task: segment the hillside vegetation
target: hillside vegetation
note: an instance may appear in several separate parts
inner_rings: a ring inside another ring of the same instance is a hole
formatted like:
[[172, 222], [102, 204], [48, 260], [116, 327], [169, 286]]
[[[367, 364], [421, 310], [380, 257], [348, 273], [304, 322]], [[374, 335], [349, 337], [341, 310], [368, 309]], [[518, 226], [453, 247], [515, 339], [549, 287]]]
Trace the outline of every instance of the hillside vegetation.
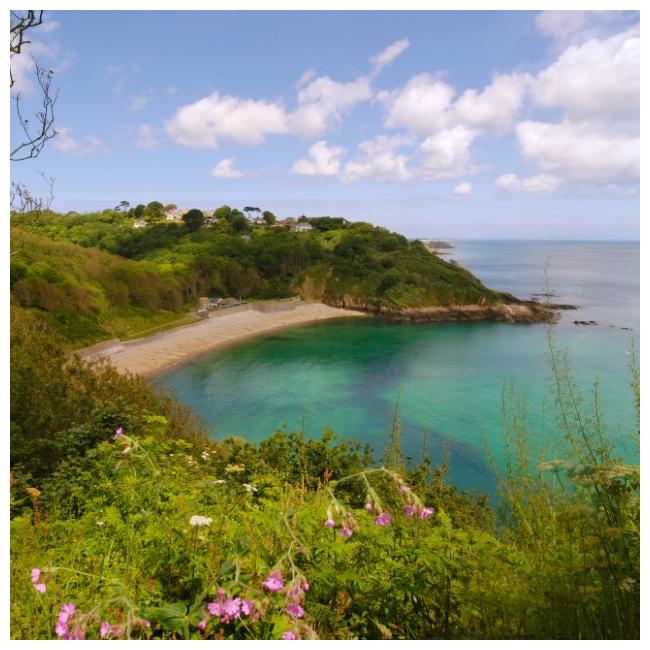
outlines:
[[[11, 638], [116, 639], [534, 639], [639, 638], [639, 470], [614, 458], [597, 410], [581, 404], [561, 356], [551, 350], [557, 386], [557, 419], [548, 431], [531, 434], [516, 396], [504, 400], [504, 436], [511, 453], [500, 481], [502, 505], [493, 511], [485, 499], [461, 495], [445, 481], [445, 466], [405, 461], [400, 451], [399, 418], [394, 422], [385, 453], [340, 440], [327, 430], [321, 439], [308, 440], [298, 433], [279, 431], [257, 446], [240, 439], [209, 441], [191, 412], [168, 396], [156, 394], [142, 378], [119, 374], [106, 365], [89, 365], [65, 353], [59, 336], [30, 313], [18, 310], [12, 317], [11, 364]], [[564, 452], [539, 464], [527, 455], [528, 435], [565, 437]], [[632, 383], [638, 400], [638, 373]]]
[[137, 230], [128, 214], [114, 211], [84, 215], [60, 215], [48, 212], [12, 216], [11, 296], [14, 307], [27, 309], [45, 320], [73, 344], [85, 344], [172, 320], [195, 308], [200, 295], [265, 299], [300, 295], [309, 300], [321, 300], [330, 304], [356, 304], [372, 308], [395, 309], [472, 304], [493, 305], [503, 300], [465, 270], [430, 253], [422, 243], [365, 223], [349, 223], [342, 219], [311, 218], [312, 232], [294, 232], [277, 225], [255, 226], [229, 208], [219, 208], [220, 218], [197, 228], [195, 221], [158, 222]]

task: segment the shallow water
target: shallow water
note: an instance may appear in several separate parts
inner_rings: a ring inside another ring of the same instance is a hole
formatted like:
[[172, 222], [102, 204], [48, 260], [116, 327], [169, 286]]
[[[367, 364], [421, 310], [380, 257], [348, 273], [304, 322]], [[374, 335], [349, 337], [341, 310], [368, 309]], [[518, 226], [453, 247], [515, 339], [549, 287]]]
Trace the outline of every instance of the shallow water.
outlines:
[[[452, 478], [461, 488], [493, 493], [494, 480], [483, 445], [484, 439], [500, 464], [503, 459], [500, 420], [501, 394], [505, 383], [512, 382], [527, 396], [534, 444], [540, 448], [546, 438], [540, 432], [553, 429], [551, 377], [547, 361], [547, 327], [543, 325], [513, 325], [493, 323], [394, 325], [372, 320], [349, 319], [308, 326], [249, 341], [191, 362], [157, 378], [156, 383], [170, 388], [206, 421], [217, 439], [236, 434], [257, 442], [279, 428], [304, 430], [308, 435], [318, 436], [329, 426], [343, 437], [369, 442], [379, 453], [386, 445], [392, 412], [399, 394], [405, 452], [419, 460], [423, 447], [436, 463], [448, 452]], [[599, 377], [604, 414], [621, 455], [635, 458], [635, 420], [627, 353], [639, 327], [639, 247], [637, 243], [526, 242], [491, 242], [459, 241], [450, 255], [492, 287], [523, 297], [544, 291], [544, 268], [548, 260], [554, 302], [579, 304], [580, 310], [564, 312], [553, 334], [559, 345], [568, 348], [576, 379], [588, 399], [593, 379]], [[576, 326], [574, 320], [597, 320], [596, 326]], [[550, 449], [550, 455], [563, 453], [559, 447]]]

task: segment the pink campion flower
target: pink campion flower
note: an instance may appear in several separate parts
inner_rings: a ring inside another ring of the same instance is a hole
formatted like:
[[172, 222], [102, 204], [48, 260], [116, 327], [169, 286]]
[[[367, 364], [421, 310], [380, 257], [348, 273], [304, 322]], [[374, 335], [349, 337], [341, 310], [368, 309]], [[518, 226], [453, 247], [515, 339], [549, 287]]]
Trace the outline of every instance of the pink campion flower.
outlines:
[[70, 602], [71, 603], [65, 603], [61, 606], [58, 617], [58, 621], [63, 623], [67, 622], [69, 618], [73, 618], [76, 614], [76, 607], [74, 603]]
[[216, 617], [220, 617], [222, 613], [222, 605], [217, 602], [213, 601], [208, 603], [207, 607], [208, 613], [212, 616]]
[[58, 621], [55, 627], [55, 632], [59, 637], [63, 638], [67, 635], [68, 635], [67, 623]]
[[42, 583], [39, 583], [34, 585], [36, 591], [42, 594], [46, 593], [46, 585]]
[[371, 502], [367, 502], [364, 506], [365, 510], [370, 512], [371, 511], [373, 510], [373, 505]]
[[410, 487], [405, 485], [402, 485], [399, 489], [399, 493], [401, 494], [405, 494], [409, 492], [410, 491]]
[[262, 586], [269, 590], [274, 592], [282, 589], [284, 585], [283, 579], [279, 571], [273, 571], [262, 584]]
[[285, 612], [290, 616], [294, 618], [302, 618], [305, 614], [304, 610], [301, 605], [296, 603], [292, 603], [287, 606]]
[[229, 597], [222, 606], [222, 613], [221, 622], [225, 624], [236, 618], [240, 618], [241, 608], [241, 599], [238, 597], [233, 599]]
[[291, 631], [288, 631], [283, 634], [282, 640], [297, 640], [298, 638], [295, 633]]
[[434, 509], [432, 508], [424, 507], [421, 512], [419, 516], [421, 520], [425, 520], [434, 513]]
[[241, 613], [246, 616], [248, 616], [253, 612], [254, 608], [254, 604], [251, 600], [246, 599], [242, 601], [241, 606]]
[[334, 528], [336, 525], [335, 521], [333, 519], [329, 518], [324, 522], [325, 527]]
[[198, 629], [200, 629], [202, 632], [205, 631], [207, 625], [207, 621], [204, 619], [205, 620], [201, 620], [197, 625]]
[[300, 584], [300, 588], [304, 591], [309, 591], [310, 587], [309, 583], [308, 583], [305, 581]]
[[33, 568], [31, 571], [31, 579], [32, 583], [36, 584], [40, 581], [41, 571], [39, 568]]
[[138, 625], [143, 628], [146, 629], [150, 629], [151, 627], [151, 622], [145, 619], [140, 619], [137, 624]]
[[391, 515], [385, 512], [381, 512], [375, 519], [375, 524], [381, 526], [389, 525], [392, 521], [392, 519]]
[[344, 537], [348, 537], [352, 536], [353, 532], [351, 528], [344, 526], [339, 533], [339, 536]]
[[403, 507], [404, 512], [407, 516], [412, 517], [416, 514], [417, 510], [416, 506], [415, 506], [411, 504], [405, 504]]
[[112, 628], [111, 624], [106, 621], [103, 621], [100, 627], [100, 638], [104, 639], [105, 638], [111, 633], [112, 629]]
[[114, 437], [113, 435], [114, 440], [116, 440], [123, 435], [123, 429], [124, 428], [120, 427], [115, 431]]

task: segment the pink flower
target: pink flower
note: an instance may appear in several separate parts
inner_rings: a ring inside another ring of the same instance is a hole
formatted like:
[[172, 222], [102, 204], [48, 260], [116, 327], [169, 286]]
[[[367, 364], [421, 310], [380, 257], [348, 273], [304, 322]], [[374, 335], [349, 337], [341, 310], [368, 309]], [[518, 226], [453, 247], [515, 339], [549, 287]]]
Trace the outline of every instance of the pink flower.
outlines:
[[309, 583], [306, 582], [306, 581], [301, 583], [300, 587], [304, 592], [309, 591], [310, 587]]
[[298, 638], [295, 633], [291, 631], [288, 631], [283, 634], [282, 640], [295, 640]]
[[76, 614], [76, 607], [74, 603], [70, 602], [71, 603], [65, 603], [61, 606], [57, 621], [58, 620], [64, 623], [68, 621], [68, 619], [74, 617]]
[[305, 612], [301, 605], [296, 603], [292, 603], [286, 607], [286, 611], [289, 616], [296, 618], [302, 618]]
[[233, 599], [229, 597], [222, 606], [221, 612], [222, 614], [220, 619], [222, 623], [226, 624], [236, 618], [240, 618], [241, 608], [241, 599], [237, 597]]
[[417, 510], [416, 506], [415, 506], [411, 504], [405, 504], [403, 507], [404, 512], [407, 516], [412, 517], [416, 514]]
[[434, 513], [434, 509], [432, 508], [424, 507], [421, 512], [419, 516], [421, 520], [425, 520]]
[[408, 493], [410, 491], [410, 487], [406, 486], [407, 485], [402, 485], [399, 489], [399, 493], [402, 494]]
[[67, 623], [57, 622], [56, 626], [55, 627], [55, 632], [59, 637], [64, 638], [68, 634], [67, 627]]
[[269, 590], [274, 592], [282, 589], [284, 585], [282, 577], [279, 571], [273, 571], [262, 584], [262, 586]]
[[217, 617], [221, 616], [222, 612], [222, 605], [217, 602], [213, 601], [207, 604], [207, 609], [210, 615]]
[[207, 621], [205, 620], [201, 620], [197, 625], [197, 626], [202, 632], [205, 631], [207, 625]]
[[375, 519], [375, 524], [381, 526], [389, 525], [392, 521], [392, 518], [390, 514], [383, 512], [378, 515]]
[[339, 536], [344, 537], [348, 537], [352, 536], [353, 532], [349, 527], [345, 526], [344, 526], [339, 533]]
[[31, 571], [31, 579], [32, 583], [36, 584], [40, 581], [41, 571], [41, 570], [37, 568], [33, 568]]
[[373, 506], [371, 502], [367, 502], [366, 504], [365, 502], [364, 508], [369, 512], [373, 510]]
[[241, 613], [246, 616], [250, 615], [254, 609], [254, 604], [251, 600], [246, 599], [242, 601], [241, 608]]
[[112, 630], [112, 626], [107, 621], [103, 621], [100, 627], [100, 638], [104, 639], [105, 638], [110, 634]]
[[42, 583], [39, 583], [34, 585], [36, 591], [42, 594], [46, 593], [46, 585]]
[[151, 628], [151, 622], [145, 619], [139, 619], [141, 620], [136, 624], [145, 629], [147, 629]]
[[113, 439], [116, 440], [123, 435], [123, 428], [121, 427], [119, 427], [115, 432]]
[[324, 522], [325, 527], [334, 528], [336, 525], [335, 521], [333, 519], [329, 518]]

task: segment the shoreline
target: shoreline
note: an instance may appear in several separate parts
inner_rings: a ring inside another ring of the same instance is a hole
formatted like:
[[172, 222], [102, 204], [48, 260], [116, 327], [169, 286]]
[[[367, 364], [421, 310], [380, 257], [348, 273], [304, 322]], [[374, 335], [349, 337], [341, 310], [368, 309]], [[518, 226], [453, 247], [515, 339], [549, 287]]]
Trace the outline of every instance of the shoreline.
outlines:
[[105, 356], [118, 371], [143, 375], [149, 379], [206, 354], [267, 334], [323, 321], [346, 318], [367, 318], [372, 316], [364, 312], [328, 306], [322, 303], [302, 303], [286, 308], [270, 311], [256, 308], [255, 304], [244, 305], [245, 309], [213, 313], [211, 317], [199, 322], [185, 325], [144, 338], [125, 341], [114, 340], [85, 349], [75, 351], [82, 359], [90, 360]]

